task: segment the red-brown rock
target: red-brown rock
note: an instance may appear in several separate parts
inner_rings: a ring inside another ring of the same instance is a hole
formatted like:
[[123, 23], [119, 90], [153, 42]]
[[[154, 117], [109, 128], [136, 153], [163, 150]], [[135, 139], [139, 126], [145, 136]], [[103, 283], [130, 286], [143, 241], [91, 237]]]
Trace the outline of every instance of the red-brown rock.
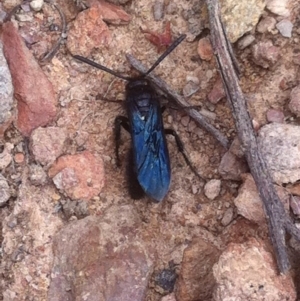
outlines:
[[86, 2], [90, 3], [91, 6], [98, 7], [99, 10], [101, 14], [103, 21], [107, 22], [107, 23], [116, 25], [125, 24], [129, 23], [131, 19], [131, 16], [126, 13], [122, 8], [111, 3], [106, 2], [101, 0], [89, 0]]
[[268, 68], [272, 67], [279, 61], [280, 55], [280, 49], [277, 47], [273, 45], [271, 41], [266, 41], [264, 42], [260, 42], [253, 46], [252, 50], [253, 54], [253, 59], [254, 63], [264, 68]]
[[6, 22], [3, 26], [2, 38], [3, 40], [4, 53], [8, 63], [12, 77], [14, 88], [14, 95], [18, 102], [17, 106], [18, 110], [18, 115], [16, 125], [24, 136], [29, 136], [32, 130], [40, 126], [45, 126], [55, 118], [56, 114], [56, 106], [57, 100], [51, 83], [45, 75], [40, 67], [22, 40], [12, 22]]
[[90, 8], [79, 13], [75, 21], [71, 25], [68, 33], [67, 46], [69, 50], [73, 55], [78, 54], [76, 55], [88, 56], [94, 48], [98, 48], [102, 46], [106, 47], [110, 44], [111, 40], [111, 34], [106, 24], [102, 19], [101, 7], [97, 5]]
[[147, 241], [142, 238], [140, 228], [143, 225], [133, 207], [129, 206], [117, 206], [111, 208], [101, 217], [91, 216], [69, 224], [58, 233], [54, 239], [53, 247], [54, 257], [54, 263], [51, 275], [52, 279], [49, 290], [48, 301], [67, 300], [79, 300], [100, 301], [105, 300], [142, 301], [144, 298], [153, 262], [154, 255]]
[[212, 269], [213, 265], [217, 262], [220, 254], [218, 247], [208, 241], [203, 240], [195, 240], [190, 246], [185, 249], [180, 274], [176, 286], [176, 293], [177, 300], [183, 301], [200, 300], [210, 300], [212, 294], [212, 290], [215, 284], [215, 280], [213, 276]]
[[86, 151], [73, 155], [68, 155], [60, 157], [49, 170], [48, 174], [53, 180], [57, 188], [65, 192], [71, 199], [82, 200], [89, 200], [100, 193], [104, 185], [104, 170], [103, 161], [88, 151]]
[[[266, 223], [265, 215], [262, 202], [259, 195], [256, 185], [253, 178], [251, 174], [244, 174], [242, 177], [244, 182], [239, 190], [238, 196], [235, 198], [234, 202], [237, 209], [238, 213], [247, 219], [259, 225]], [[279, 186], [276, 186], [276, 190], [281, 201], [287, 210], [289, 209], [288, 198], [289, 200], [288, 192], [283, 188]]]
[[199, 39], [198, 48], [198, 53], [201, 59], [208, 61], [211, 60], [213, 56], [213, 52], [211, 44], [209, 38], [208, 39], [207, 37], [200, 40]]
[[219, 102], [221, 99], [225, 97], [225, 92], [223, 87], [223, 83], [221, 79], [222, 78], [218, 78], [213, 87], [211, 91], [208, 95], [208, 99], [211, 103], [215, 104]]
[[269, 122], [284, 123], [284, 114], [282, 110], [276, 109], [269, 109], [267, 112], [267, 121]]
[[221, 160], [219, 167], [219, 172], [223, 179], [229, 180], [233, 180], [237, 181], [241, 180], [241, 174], [242, 174], [248, 171], [248, 166], [245, 160], [241, 158], [239, 158], [229, 151], [224, 154], [224, 155]]

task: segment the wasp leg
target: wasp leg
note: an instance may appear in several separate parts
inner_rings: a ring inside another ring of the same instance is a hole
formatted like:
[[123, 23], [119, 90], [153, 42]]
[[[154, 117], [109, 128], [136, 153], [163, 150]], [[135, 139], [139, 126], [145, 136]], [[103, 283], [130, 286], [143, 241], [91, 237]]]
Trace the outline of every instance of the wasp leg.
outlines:
[[171, 129], [165, 129], [165, 133], [166, 135], [170, 135], [174, 136], [176, 143], [177, 147], [179, 151], [182, 155], [186, 163], [190, 168], [194, 174], [198, 177], [203, 180], [203, 179], [197, 171], [196, 169], [191, 162], [186, 154], [184, 150], [184, 146], [182, 141], [181, 140], [179, 136], [176, 132], [175, 130]]
[[129, 121], [127, 117], [123, 116], [117, 116], [115, 119], [115, 125], [114, 129], [115, 133], [115, 145], [116, 163], [119, 168], [121, 166], [119, 154], [120, 141], [121, 135], [121, 126], [127, 131], [129, 132], [130, 131], [129, 126]]

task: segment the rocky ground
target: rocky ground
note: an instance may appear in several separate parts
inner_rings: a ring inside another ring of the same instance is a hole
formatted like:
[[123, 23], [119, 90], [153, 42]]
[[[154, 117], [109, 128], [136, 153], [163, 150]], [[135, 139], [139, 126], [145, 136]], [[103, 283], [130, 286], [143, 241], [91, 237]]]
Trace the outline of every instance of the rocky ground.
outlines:
[[[0, 207], [1, 228], [0, 235], [0, 300], [11, 301], [104, 300], [203, 301], [240, 300], [296, 300], [299, 293], [299, 241], [286, 237], [293, 270], [286, 275], [279, 275], [269, 238], [262, 204], [237, 139], [233, 120], [223, 90], [209, 40], [209, 25], [205, 1], [114, 0], [112, 4], [98, 0], [76, 1], [71, 0], [41, 1], [23, 2], [10, 21], [4, 22], [7, 13], [23, 1], [3, 0], [0, 4], [1, 37], [0, 48]], [[241, 84], [260, 145], [287, 213], [298, 225], [300, 213], [300, 87], [299, 76], [300, 54], [300, 5], [297, 0], [222, 0], [222, 17], [241, 69]], [[123, 163], [121, 168], [116, 167], [113, 126], [116, 115], [126, 115], [121, 103], [104, 100], [124, 100], [125, 82], [102, 71], [76, 61], [71, 55], [82, 55], [119, 72], [135, 75], [124, 54], [131, 53], [150, 67], [166, 46], [183, 32], [188, 37], [155, 69], [155, 73], [181, 94], [206, 117], [207, 121], [224, 134], [231, 143], [230, 150], [225, 149], [181, 110], [168, 103], [164, 115], [165, 127], [176, 129], [184, 143], [186, 152], [204, 180], [200, 180], [186, 165], [172, 138], [167, 138], [172, 165], [172, 182], [168, 195], [158, 204], [146, 198], [136, 201], [129, 198], [126, 164], [130, 140], [129, 133], [122, 132], [121, 158]], [[60, 38], [62, 43], [52, 58], [49, 51]], [[62, 13], [65, 17], [65, 27], [61, 17]], [[170, 24], [171, 36], [167, 33]]]

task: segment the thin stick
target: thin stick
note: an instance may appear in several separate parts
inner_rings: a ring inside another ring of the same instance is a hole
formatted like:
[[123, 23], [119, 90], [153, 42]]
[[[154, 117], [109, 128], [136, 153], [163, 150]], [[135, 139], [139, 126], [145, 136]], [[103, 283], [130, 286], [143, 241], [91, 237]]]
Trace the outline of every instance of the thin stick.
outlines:
[[264, 159], [260, 151], [250, 117], [248, 113], [246, 102], [239, 84], [235, 66], [232, 60], [232, 54], [228, 48], [229, 43], [226, 37], [225, 31], [220, 18], [220, 12], [217, 0], [206, 0], [209, 14], [212, 46], [214, 50], [216, 59], [222, 78], [228, 101], [230, 105], [235, 121], [237, 132], [244, 151], [251, 172], [254, 179], [264, 206], [264, 210], [268, 221], [269, 233], [274, 249], [279, 271], [284, 274], [290, 269], [290, 265], [285, 242], [285, 235], [287, 231], [298, 240], [300, 239], [300, 232], [293, 223], [290, 217], [285, 211], [284, 207], [275, 189], [272, 178], [270, 174]]

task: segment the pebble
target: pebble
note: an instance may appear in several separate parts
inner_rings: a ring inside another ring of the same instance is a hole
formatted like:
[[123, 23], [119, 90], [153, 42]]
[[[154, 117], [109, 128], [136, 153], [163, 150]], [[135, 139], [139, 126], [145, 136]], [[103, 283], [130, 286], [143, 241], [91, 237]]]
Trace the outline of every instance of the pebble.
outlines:
[[284, 114], [281, 110], [277, 109], [269, 109], [267, 112], [267, 118], [268, 122], [271, 122], [284, 123]]
[[24, 154], [22, 153], [16, 153], [14, 157], [14, 161], [19, 164], [23, 163], [25, 158]]
[[231, 207], [227, 209], [224, 214], [222, 219], [221, 220], [221, 224], [224, 226], [226, 226], [230, 224], [233, 218], [234, 214], [233, 207], [232, 209]]
[[200, 39], [198, 43], [198, 48], [197, 50], [199, 55], [202, 60], [210, 61], [212, 59], [213, 55], [213, 51], [209, 38], [205, 37], [205, 38]]
[[187, 127], [190, 121], [190, 117], [189, 116], [185, 116], [181, 118], [181, 124], [185, 127]]
[[10, 189], [6, 179], [1, 173], [0, 175], [0, 207], [1, 207], [6, 204], [6, 203], [9, 199], [11, 196]]
[[194, 82], [190, 81], [188, 81], [188, 83], [184, 86], [183, 91], [184, 98], [185, 97], [189, 97], [193, 95], [195, 93], [200, 89], [199, 82], [198, 84]]
[[0, 153], [0, 170], [4, 169], [5, 168], [12, 162], [12, 158], [11, 151], [14, 147], [14, 145], [10, 143], [6, 143], [4, 147], [4, 149], [2, 153]]
[[0, 100], [1, 104], [0, 109], [0, 139], [3, 134], [12, 121], [13, 101], [14, 103], [13, 92], [13, 88], [11, 74], [5, 57], [3, 51], [3, 46], [1, 40], [0, 43], [0, 72], [1, 76], [0, 87]]
[[221, 175], [223, 179], [228, 180], [232, 180], [237, 181], [241, 180], [241, 175], [248, 170], [248, 167], [246, 161], [236, 156], [228, 150], [223, 156], [220, 163], [219, 168], [219, 174]]
[[218, 78], [215, 83], [212, 89], [208, 95], [208, 99], [211, 103], [215, 104], [219, 102], [221, 99], [225, 97], [225, 92], [221, 78]]
[[270, 32], [273, 30], [274, 30], [276, 23], [276, 19], [268, 16], [264, 18], [258, 23], [257, 28], [256, 28], [259, 33], [263, 33]]
[[289, 0], [268, 0], [266, 4], [267, 4], [267, 9], [271, 11], [273, 13], [277, 15], [285, 17], [289, 17], [290, 16], [290, 12], [287, 7], [288, 7], [288, 4]]
[[299, 126], [288, 124], [271, 123], [264, 126], [259, 130], [258, 137], [258, 142], [261, 152], [264, 157], [274, 181], [276, 183], [280, 185], [283, 183], [294, 183], [300, 179], [300, 131]]
[[44, 0], [34, 0], [30, 2], [30, 6], [33, 10], [37, 12], [41, 10], [43, 6], [44, 2]]
[[238, 42], [238, 48], [242, 50], [243, 49], [244, 49], [249, 46], [255, 41], [255, 37], [253, 35], [249, 34], [250, 35], [247, 35], [241, 38]]
[[153, 6], [153, 12], [154, 20], [157, 21], [162, 20], [164, 16], [164, 2], [160, 0], [156, 0]]
[[29, 178], [32, 184], [38, 186], [38, 185], [42, 185], [46, 184], [47, 180], [47, 176], [46, 173], [42, 167], [43, 166], [41, 166], [37, 164], [34, 164], [30, 165], [30, 173]]
[[276, 28], [278, 29], [282, 36], [289, 38], [293, 37], [292, 36], [292, 33], [293, 25], [289, 20], [285, 19], [276, 24]]
[[221, 188], [221, 180], [217, 179], [213, 179], [209, 181], [208, 181], [204, 187], [204, 193], [207, 198], [211, 200], [213, 200], [219, 195]]
[[258, 42], [257, 44], [253, 46], [252, 51], [253, 59], [254, 63], [265, 68], [269, 68], [274, 66], [278, 61], [280, 57], [280, 49], [277, 47], [273, 45], [272, 41], [268, 40], [263, 42]]

